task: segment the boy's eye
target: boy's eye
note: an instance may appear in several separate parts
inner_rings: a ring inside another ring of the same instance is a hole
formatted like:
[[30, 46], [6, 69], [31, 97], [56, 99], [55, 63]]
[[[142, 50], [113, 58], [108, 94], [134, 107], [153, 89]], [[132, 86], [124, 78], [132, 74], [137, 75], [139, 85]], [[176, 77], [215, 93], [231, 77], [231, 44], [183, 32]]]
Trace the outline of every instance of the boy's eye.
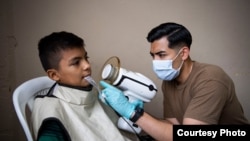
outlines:
[[79, 65], [80, 64], [80, 60], [74, 60], [76, 61], [72, 62], [72, 65]]

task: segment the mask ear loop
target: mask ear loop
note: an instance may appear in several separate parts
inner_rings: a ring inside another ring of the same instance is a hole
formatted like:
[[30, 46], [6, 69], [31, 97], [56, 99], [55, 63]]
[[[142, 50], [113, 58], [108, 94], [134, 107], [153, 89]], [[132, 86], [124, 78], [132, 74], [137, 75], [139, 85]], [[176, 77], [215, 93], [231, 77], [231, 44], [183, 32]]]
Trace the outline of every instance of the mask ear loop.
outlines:
[[[173, 61], [178, 57], [182, 50], [183, 52], [183, 49], [182, 49], [181, 48], [175, 57], [172, 61]], [[184, 62], [184, 60], [182, 60], [182, 62], [180, 66], [179, 66], [177, 70], [180, 70]]]
[[178, 57], [181, 51], [183, 51], [183, 49], [180, 49], [176, 56], [174, 57], [173, 61]]
[[184, 62], [184, 60], [182, 60], [182, 62], [178, 69], [176, 70], [180, 70], [181, 69]]

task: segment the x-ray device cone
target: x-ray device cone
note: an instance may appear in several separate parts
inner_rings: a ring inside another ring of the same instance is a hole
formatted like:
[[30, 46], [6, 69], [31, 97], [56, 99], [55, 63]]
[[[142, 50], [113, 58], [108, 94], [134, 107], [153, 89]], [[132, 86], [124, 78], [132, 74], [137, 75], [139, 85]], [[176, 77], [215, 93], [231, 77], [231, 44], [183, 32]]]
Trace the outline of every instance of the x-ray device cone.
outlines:
[[[142, 74], [140, 73], [131, 71], [124, 68], [120, 67], [120, 61], [118, 57], [114, 56], [107, 60], [102, 69], [101, 78], [105, 81], [123, 91], [124, 95], [126, 95], [127, 96], [129, 101], [132, 102], [135, 100], [139, 99], [143, 101], [144, 102], [150, 102], [154, 97], [157, 91], [156, 85], [148, 78]], [[135, 133], [133, 132], [139, 133], [141, 132], [141, 128], [129, 120], [127, 120], [124, 118], [120, 117], [118, 121], [118, 128], [131, 132]]]

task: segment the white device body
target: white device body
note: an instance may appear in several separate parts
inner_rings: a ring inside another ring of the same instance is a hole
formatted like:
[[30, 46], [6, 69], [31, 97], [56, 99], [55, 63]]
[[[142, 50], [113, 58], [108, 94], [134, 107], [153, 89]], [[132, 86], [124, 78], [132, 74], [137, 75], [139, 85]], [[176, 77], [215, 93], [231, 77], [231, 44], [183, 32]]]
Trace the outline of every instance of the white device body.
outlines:
[[119, 128], [133, 133], [136, 132], [138, 135], [140, 133], [142, 129], [135, 124], [129, 120], [125, 118], [119, 118], [118, 121], [118, 126]]
[[[154, 97], [157, 91], [156, 85], [148, 78], [145, 76], [139, 73], [130, 71], [123, 68], [119, 68], [119, 73], [112, 85], [113, 85], [123, 91], [124, 95], [128, 96], [129, 101], [132, 102], [135, 100], [139, 99], [143, 101], [144, 102], [150, 102]], [[139, 133], [141, 132], [141, 128], [134, 123], [124, 117], [120, 117], [118, 121], [118, 127], [121, 129], [134, 133]], [[103, 70], [102, 76], [104, 80], [114, 73], [110, 64], [108, 64]]]
[[148, 78], [143, 75], [142, 74], [130, 71], [123, 68], [120, 68], [120, 70], [117, 78], [113, 83], [113, 85], [117, 87], [123, 91], [125, 95], [130, 97], [132, 98], [139, 99], [145, 102], [150, 102], [154, 97], [157, 91], [155, 84]]

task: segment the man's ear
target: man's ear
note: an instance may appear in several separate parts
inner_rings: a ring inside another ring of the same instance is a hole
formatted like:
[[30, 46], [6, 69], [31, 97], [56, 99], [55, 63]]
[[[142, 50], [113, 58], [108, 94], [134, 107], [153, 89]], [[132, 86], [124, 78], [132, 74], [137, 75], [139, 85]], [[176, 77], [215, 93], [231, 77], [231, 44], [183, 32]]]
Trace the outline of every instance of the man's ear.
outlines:
[[55, 81], [59, 81], [60, 79], [60, 77], [57, 71], [58, 70], [52, 69], [48, 69], [47, 72], [48, 77]]
[[182, 58], [182, 60], [186, 60], [189, 56], [190, 50], [189, 48], [185, 46], [184, 48], [183, 46], [183, 50], [181, 54]]

